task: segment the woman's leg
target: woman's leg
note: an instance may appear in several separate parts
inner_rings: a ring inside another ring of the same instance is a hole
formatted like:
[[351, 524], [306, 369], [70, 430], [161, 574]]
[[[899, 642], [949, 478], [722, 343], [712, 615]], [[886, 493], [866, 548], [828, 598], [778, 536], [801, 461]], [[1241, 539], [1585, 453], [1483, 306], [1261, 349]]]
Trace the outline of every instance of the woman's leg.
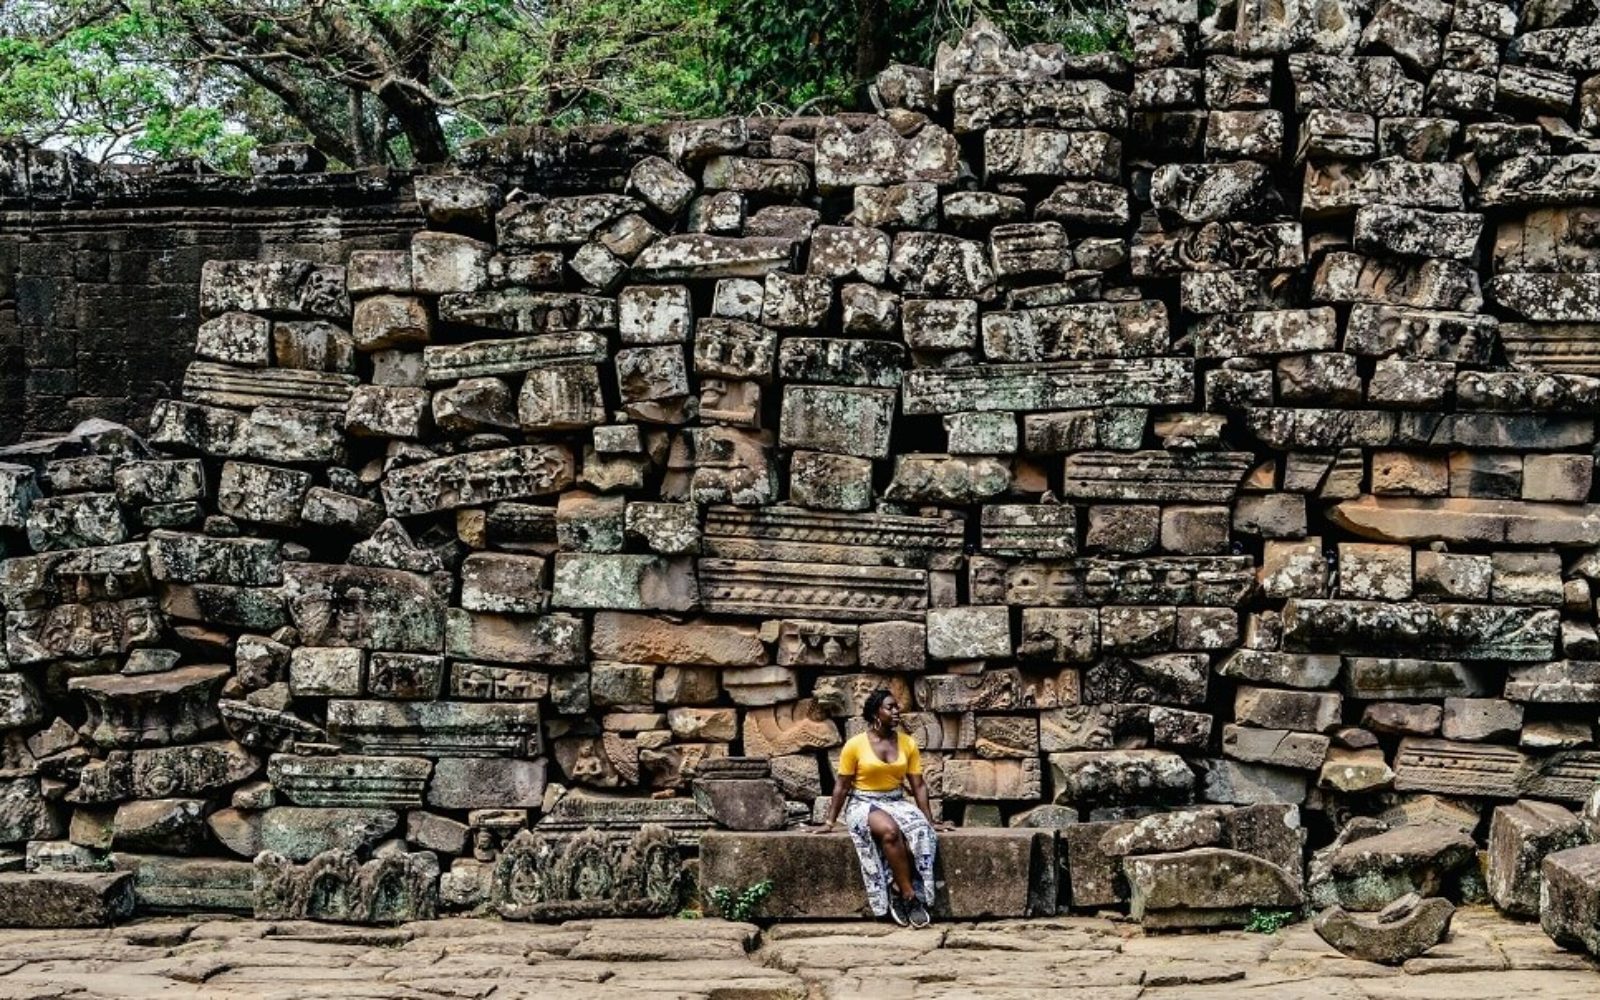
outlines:
[[911, 899], [914, 894], [912, 878], [912, 863], [908, 847], [897, 823], [889, 814], [874, 808], [868, 815], [868, 827], [889, 865], [895, 887], [901, 899]]

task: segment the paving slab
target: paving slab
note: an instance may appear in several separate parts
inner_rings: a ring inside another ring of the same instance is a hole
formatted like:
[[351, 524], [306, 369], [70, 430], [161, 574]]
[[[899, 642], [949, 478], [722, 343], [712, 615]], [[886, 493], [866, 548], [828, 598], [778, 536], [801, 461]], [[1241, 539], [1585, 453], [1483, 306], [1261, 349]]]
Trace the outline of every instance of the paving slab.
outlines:
[[377, 932], [328, 926], [328, 940], [313, 940], [319, 926], [299, 922], [147, 920], [103, 932], [0, 931], [0, 1000], [531, 1000], [559, 996], [566, 1000], [1016, 1000], [1045, 996], [1059, 1000], [1500, 1000], [1517, 997], [1591, 1000], [1600, 990], [1600, 966], [1585, 956], [1561, 950], [1532, 923], [1510, 921], [1484, 906], [1460, 909], [1449, 939], [1399, 968], [1361, 962], [1336, 953], [1302, 923], [1274, 933], [1148, 934], [1127, 921], [1081, 917], [943, 923], [924, 930], [901, 929], [886, 922], [783, 922], [765, 927], [715, 920], [574, 921], [557, 925], [445, 919]]

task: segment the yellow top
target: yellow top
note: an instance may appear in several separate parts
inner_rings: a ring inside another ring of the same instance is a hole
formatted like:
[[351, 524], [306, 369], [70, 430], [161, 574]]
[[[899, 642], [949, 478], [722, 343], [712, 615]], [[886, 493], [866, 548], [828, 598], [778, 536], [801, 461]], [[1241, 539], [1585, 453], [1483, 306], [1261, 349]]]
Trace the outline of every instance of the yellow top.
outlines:
[[847, 740], [841, 751], [838, 773], [842, 776], [855, 776], [854, 787], [863, 791], [882, 792], [898, 789], [908, 774], [921, 775], [922, 769], [919, 750], [914, 740], [904, 732], [897, 733], [898, 747], [895, 762], [885, 763], [874, 753], [868, 733], [863, 732]]

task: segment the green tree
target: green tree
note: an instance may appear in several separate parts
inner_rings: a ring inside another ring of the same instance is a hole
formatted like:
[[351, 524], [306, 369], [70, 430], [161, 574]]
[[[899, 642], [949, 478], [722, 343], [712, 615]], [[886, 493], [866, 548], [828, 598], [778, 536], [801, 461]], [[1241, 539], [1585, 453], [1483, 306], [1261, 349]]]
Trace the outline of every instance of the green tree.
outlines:
[[117, 0], [0, 0], [0, 133], [105, 160], [197, 156], [223, 169], [238, 169], [255, 143], [307, 139], [338, 164], [354, 166], [440, 162], [465, 140], [514, 126], [650, 120], [687, 116], [829, 109], [857, 104], [860, 85], [892, 60], [928, 65], [939, 41], [951, 39], [980, 13], [994, 18], [1018, 41], [1066, 41], [1074, 48], [1103, 46], [1114, 18], [1101, 8], [1078, 6], [1103, 0]]
[[568, 123], [590, 119], [627, 120], [709, 109], [713, 88], [705, 61], [714, 12], [699, 0], [47, 0], [15, 0], [0, 11], [0, 133], [67, 147], [98, 157], [196, 155], [233, 165], [252, 141], [304, 137], [342, 164], [434, 162], [447, 157], [455, 141], [515, 124]]

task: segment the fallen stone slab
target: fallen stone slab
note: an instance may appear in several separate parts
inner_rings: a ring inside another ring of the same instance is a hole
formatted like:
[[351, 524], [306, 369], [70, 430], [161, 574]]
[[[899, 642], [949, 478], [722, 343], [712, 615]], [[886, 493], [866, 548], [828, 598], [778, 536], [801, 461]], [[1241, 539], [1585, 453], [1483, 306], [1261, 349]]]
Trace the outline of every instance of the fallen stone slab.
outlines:
[[0, 926], [42, 928], [84, 928], [110, 925], [131, 915], [135, 903], [133, 874], [125, 872], [105, 873], [60, 872], [44, 873], [11, 873], [0, 874]]
[[1332, 884], [1339, 903], [1353, 910], [1376, 911], [1412, 892], [1428, 897], [1438, 895], [1469, 868], [1476, 857], [1476, 845], [1469, 834], [1447, 823], [1422, 823], [1402, 826], [1340, 846], [1329, 859]]
[[[762, 918], [855, 919], [869, 914], [856, 855], [847, 833], [821, 834], [806, 830], [750, 833], [714, 831], [701, 835], [699, 883], [703, 893], [718, 885], [739, 891], [765, 880], [774, 884], [757, 914]], [[1054, 915], [1057, 895], [1054, 831], [1038, 829], [963, 829], [939, 834], [935, 917], [947, 919], [1003, 918]]]
[[1397, 900], [1373, 917], [1359, 917], [1336, 905], [1325, 910], [1316, 917], [1313, 926], [1318, 936], [1341, 953], [1353, 958], [1387, 964], [1398, 964], [1425, 952], [1444, 939], [1448, 932], [1455, 908], [1449, 900], [1439, 897], [1424, 899], [1415, 893]]
[[1250, 919], [1250, 910], [1298, 908], [1306, 901], [1302, 886], [1281, 867], [1261, 858], [1225, 848], [1207, 847], [1180, 852], [1127, 857], [1122, 863], [1130, 891], [1130, 916], [1149, 929], [1243, 926]]

